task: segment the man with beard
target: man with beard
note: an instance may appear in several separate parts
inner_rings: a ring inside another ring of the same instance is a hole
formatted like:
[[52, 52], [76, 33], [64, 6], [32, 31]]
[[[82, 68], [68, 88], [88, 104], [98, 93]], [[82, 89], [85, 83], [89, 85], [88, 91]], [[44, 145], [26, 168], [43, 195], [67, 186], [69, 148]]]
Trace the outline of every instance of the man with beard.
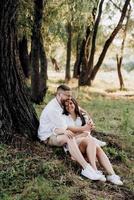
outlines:
[[[46, 144], [53, 146], [63, 146], [67, 144], [69, 152], [71, 155], [82, 167], [83, 168], [81, 174], [86, 177], [92, 180], [101, 180], [102, 176], [102, 175], [97, 173], [85, 159], [80, 151], [75, 139], [74, 134], [73, 132], [67, 129], [66, 121], [64, 119], [62, 115], [63, 111], [63, 107], [64, 103], [72, 97], [72, 93], [69, 87], [65, 85], [61, 85], [57, 88], [56, 97], [49, 102], [44, 109], [40, 117], [40, 123], [38, 131], [38, 136], [41, 141]], [[87, 124], [83, 126], [83, 131], [87, 131], [92, 128], [92, 124]], [[59, 133], [54, 133], [56, 132], [55, 130], [58, 129], [62, 129], [63, 131]]]

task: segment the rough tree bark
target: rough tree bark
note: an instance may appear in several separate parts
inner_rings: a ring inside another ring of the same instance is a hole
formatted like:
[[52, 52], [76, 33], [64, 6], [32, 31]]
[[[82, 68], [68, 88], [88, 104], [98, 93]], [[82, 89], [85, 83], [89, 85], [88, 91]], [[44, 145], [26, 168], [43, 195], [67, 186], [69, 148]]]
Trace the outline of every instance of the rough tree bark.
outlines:
[[26, 78], [29, 78], [29, 64], [30, 64], [29, 60], [28, 49], [27, 40], [26, 36], [23, 36], [23, 38], [19, 40], [19, 56], [21, 64], [24, 74]]
[[0, 83], [0, 142], [7, 142], [11, 143], [11, 142], [16, 135], [20, 136], [20, 138], [26, 137], [31, 139], [36, 138], [38, 125], [38, 120], [35, 112], [31, 104], [27, 93], [21, 66], [20, 66], [18, 50], [17, 42], [16, 27], [16, 16], [17, 8], [19, 4], [19, 1], [13, 0], [8, 1], [6, 0], [1, 0], [0, 25]]
[[67, 38], [68, 36], [67, 43], [67, 52], [66, 63], [65, 78], [66, 81], [69, 81], [71, 77], [70, 71], [70, 67], [71, 55], [71, 49], [72, 35], [72, 27], [70, 22], [68, 22], [67, 26], [66, 30], [67, 28]]

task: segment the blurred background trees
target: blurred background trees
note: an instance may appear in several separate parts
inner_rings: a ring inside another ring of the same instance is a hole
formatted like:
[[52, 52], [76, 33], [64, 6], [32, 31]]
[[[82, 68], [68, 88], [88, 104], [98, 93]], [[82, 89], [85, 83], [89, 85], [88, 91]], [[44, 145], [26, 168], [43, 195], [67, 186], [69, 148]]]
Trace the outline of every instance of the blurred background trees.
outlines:
[[[42, 12], [39, 20], [37, 23], [36, 15], [39, 8], [39, 2], [27, 1], [24, 0], [20, 3], [18, 15], [18, 29], [20, 57], [21, 64], [26, 78], [31, 78], [31, 88], [32, 100], [37, 103], [40, 103], [43, 99], [47, 90], [47, 79], [48, 78], [47, 70], [54, 70], [58, 71], [60, 70], [64, 71], [65, 82], [68, 82], [72, 77], [78, 79], [78, 85], [82, 86], [86, 85], [91, 86], [94, 79], [95, 79], [96, 75], [102, 66], [106, 57], [110, 57], [110, 48], [113, 48], [114, 59], [117, 63], [117, 69], [120, 85], [120, 89], [124, 88], [123, 76], [121, 72], [121, 67], [123, 63], [123, 59], [125, 48], [130, 45], [129, 41], [133, 42], [132, 36], [133, 32], [131, 28], [133, 25], [133, 14], [132, 10], [133, 6], [133, 1], [127, 0], [123, 2], [115, 0], [100, 0], [85, 1], [79, 0], [75, 1], [71, 0], [64, 0], [60, 1], [54, 0], [46, 1], [42, 1]], [[34, 48], [34, 36], [37, 24], [38, 22], [39, 30], [39, 35], [36, 39]], [[42, 52], [38, 50], [37, 46], [42, 43]], [[120, 42], [120, 54], [117, 50]], [[37, 51], [35, 54], [35, 47]], [[113, 54], [110, 59], [113, 58]], [[130, 48], [132, 48], [133, 44]]]
[[[107, 69], [107, 70], [113, 67], [113, 61], [117, 72], [119, 77], [120, 89], [124, 89], [125, 85], [121, 71], [122, 67], [126, 61], [127, 53], [128, 48], [132, 53], [134, 48], [133, 37], [133, 29], [134, 23], [133, 12], [134, 2], [131, 0], [120, 1], [114, 0], [95, 0], [87, 1], [79, 0], [75, 1], [71, 0], [65, 0], [59, 1], [55, 0], [45, 1], [47, 0], [36, 1], [38, 0], [31, 1], [21, 0], [18, 6], [17, 13], [17, 19], [16, 23], [17, 27], [17, 37], [20, 63], [24, 74], [25, 80], [28, 84], [31, 100], [36, 103], [41, 103], [46, 94], [47, 88], [47, 81], [49, 77], [48, 71], [53, 71], [57, 73], [62, 71], [66, 82], [70, 81], [70, 79], [75, 78], [78, 80], [78, 86], [82, 86], [86, 85], [91, 86], [100, 68]], [[130, 62], [129, 69], [133, 69], [133, 61], [130, 57]], [[109, 65], [109, 60], [113, 60]]]

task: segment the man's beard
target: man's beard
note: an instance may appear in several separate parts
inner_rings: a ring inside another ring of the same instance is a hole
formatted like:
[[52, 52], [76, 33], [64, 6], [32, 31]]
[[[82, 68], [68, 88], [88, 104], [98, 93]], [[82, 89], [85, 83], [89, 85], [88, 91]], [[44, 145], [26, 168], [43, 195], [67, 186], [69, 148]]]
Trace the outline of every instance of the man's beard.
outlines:
[[65, 104], [66, 100], [62, 99], [61, 100], [61, 105], [64, 106], [65, 106]]

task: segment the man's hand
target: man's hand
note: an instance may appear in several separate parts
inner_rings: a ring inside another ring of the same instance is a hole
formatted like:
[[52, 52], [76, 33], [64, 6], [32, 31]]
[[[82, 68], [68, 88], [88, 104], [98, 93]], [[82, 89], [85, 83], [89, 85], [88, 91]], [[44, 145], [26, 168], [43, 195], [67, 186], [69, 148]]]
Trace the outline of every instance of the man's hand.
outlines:
[[72, 132], [73, 131], [67, 130], [65, 132], [65, 136], [66, 134], [68, 138], [71, 139], [76, 135]]
[[92, 119], [88, 119], [90, 120], [86, 123], [91, 127], [90, 131], [91, 130], [95, 129], [95, 125]]

